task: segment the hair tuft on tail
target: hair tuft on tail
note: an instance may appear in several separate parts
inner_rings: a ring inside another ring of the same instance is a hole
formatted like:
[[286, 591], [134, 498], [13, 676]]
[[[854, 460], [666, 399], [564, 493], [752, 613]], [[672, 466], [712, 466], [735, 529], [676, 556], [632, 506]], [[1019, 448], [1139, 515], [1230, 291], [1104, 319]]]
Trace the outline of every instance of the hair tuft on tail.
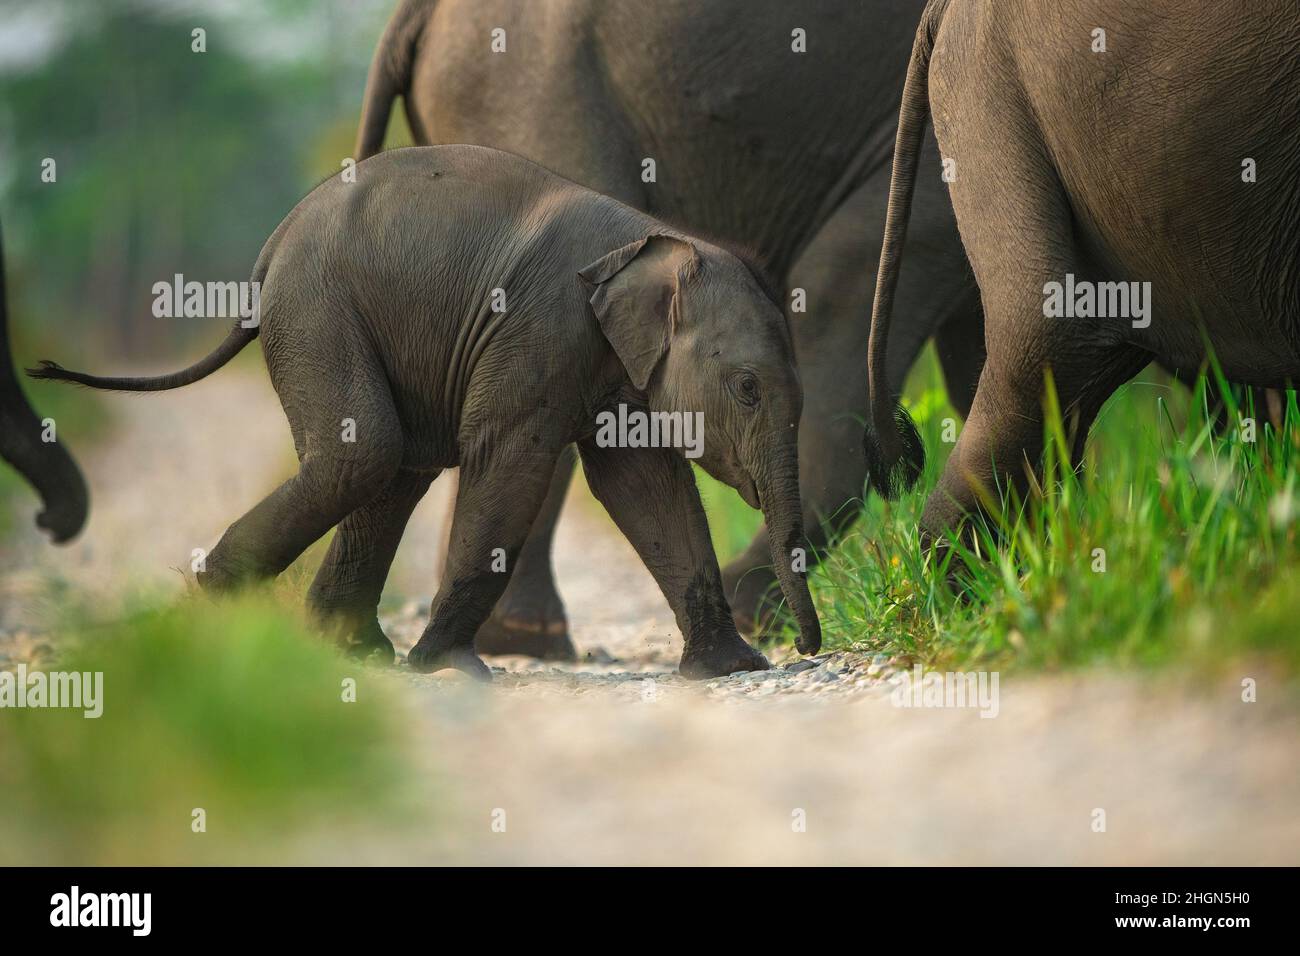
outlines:
[[894, 413], [894, 426], [901, 453], [892, 461], [887, 458], [873, 429], [868, 427], [864, 434], [864, 448], [867, 460], [869, 481], [873, 489], [887, 500], [895, 500], [904, 492], [911, 489], [923, 473], [925, 462], [925, 448], [915, 424], [906, 410], [899, 404]]

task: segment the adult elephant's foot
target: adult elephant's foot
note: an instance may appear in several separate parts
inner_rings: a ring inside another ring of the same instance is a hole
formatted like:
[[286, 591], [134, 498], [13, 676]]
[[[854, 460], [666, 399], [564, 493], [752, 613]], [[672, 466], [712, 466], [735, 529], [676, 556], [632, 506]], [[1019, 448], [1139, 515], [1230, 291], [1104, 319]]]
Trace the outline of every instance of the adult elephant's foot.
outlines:
[[767, 630], [774, 621], [782, 599], [782, 594], [777, 579], [769, 566], [757, 566], [750, 564], [742, 557], [728, 565], [722, 572], [725, 593], [732, 609], [732, 615], [737, 628], [742, 635], [753, 637]]
[[479, 629], [475, 637], [474, 648], [481, 655], [520, 655], [554, 661], [572, 661], [577, 659], [576, 649], [569, 635], [567, 617], [561, 600], [550, 580], [513, 580], [495, 607], [490, 617]]
[[703, 679], [727, 675], [740, 671], [769, 670], [771, 666], [765, 656], [745, 642], [739, 634], [719, 634], [708, 641], [692, 640], [684, 652], [679, 665], [679, 674], [690, 679]]
[[462, 644], [449, 645], [426, 634], [411, 650], [407, 657], [407, 662], [413, 669], [422, 673], [430, 673], [447, 669], [455, 669], [479, 681], [488, 682], [492, 680], [491, 670], [474, 652], [472, 647]]

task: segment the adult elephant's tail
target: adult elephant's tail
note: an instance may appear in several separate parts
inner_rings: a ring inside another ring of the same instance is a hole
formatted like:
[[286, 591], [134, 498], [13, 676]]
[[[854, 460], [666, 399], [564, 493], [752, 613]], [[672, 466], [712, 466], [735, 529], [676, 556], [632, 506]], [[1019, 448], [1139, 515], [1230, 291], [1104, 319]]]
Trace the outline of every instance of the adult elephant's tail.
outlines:
[[377, 46], [369, 71], [364, 97], [362, 113], [354, 154], [355, 161], [359, 162], [376, 154], [382, 149], [394, 98], [406, 95], [409, 90], [416, 46], [434, 0], [402, 0], [387, 26]]
[[887, 346], [902, 249], [905, 240], [924, 134], [929, 115], [928, 74], [935, 38], [949, 0], [931, 0], [924, 12], [918, 28], [906, 78], [900, 110], [884, 236], [877, 278], [868, 353], [869, 394], [872, 407], [872, 424], [865, 437], [870, 482], [878, 493], [890, 499], [914, 484], [924, 467], [924, 447], [909, 414], [894, 400], [888, 375]]

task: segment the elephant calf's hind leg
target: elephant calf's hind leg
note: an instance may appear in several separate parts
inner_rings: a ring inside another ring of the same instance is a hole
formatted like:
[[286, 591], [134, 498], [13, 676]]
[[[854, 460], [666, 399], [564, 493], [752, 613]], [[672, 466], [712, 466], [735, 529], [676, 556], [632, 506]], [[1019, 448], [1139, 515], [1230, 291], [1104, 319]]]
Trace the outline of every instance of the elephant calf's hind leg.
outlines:
[[325, 626], [350, 653], [364, 658], [377, 653], [388, 663], [393, 659], [393, 647], [378, 623], [377, 610], [383, 587], [406, 525], [413, 511], [436, 476], [436, 472], [417, 472], [402, 469], [379, 497], [355, 510], [340, 523], [308, 595], [308, 604]]
[[[299, 473], [284, 483], [229, 528], [206, 560], [206, 570], [197, 576], [204, 589], [221, 591], [281, 574], [308, 547], [355, 510], [380, 495], [397, 474], [403, 452], [402, 434], [389, 395], [369, 392], [350, 401], [320, 401], [310, 426], [303, 429], [303, 446], [308, 450], [300, 462]], [[341, 432], [336, 423], [351, 416], [356, 433]]]

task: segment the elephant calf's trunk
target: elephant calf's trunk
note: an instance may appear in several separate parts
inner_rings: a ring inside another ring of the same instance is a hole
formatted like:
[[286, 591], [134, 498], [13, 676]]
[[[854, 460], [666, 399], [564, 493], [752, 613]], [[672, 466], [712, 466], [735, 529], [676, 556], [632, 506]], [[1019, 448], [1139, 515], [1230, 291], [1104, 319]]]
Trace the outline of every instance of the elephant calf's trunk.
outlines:
[[809, 564], [809, 544], [804, 534], [796, 464], [793, 459], [784, 476], [777, 480], [763, 482], [758, 489], [767, 526], [772, 562], [787, 605], [795, 617], [799, 630], [796, 648], [805, 655], [817, 654], [821, 646], [820, 625], [807, 584], [806, 575]]

